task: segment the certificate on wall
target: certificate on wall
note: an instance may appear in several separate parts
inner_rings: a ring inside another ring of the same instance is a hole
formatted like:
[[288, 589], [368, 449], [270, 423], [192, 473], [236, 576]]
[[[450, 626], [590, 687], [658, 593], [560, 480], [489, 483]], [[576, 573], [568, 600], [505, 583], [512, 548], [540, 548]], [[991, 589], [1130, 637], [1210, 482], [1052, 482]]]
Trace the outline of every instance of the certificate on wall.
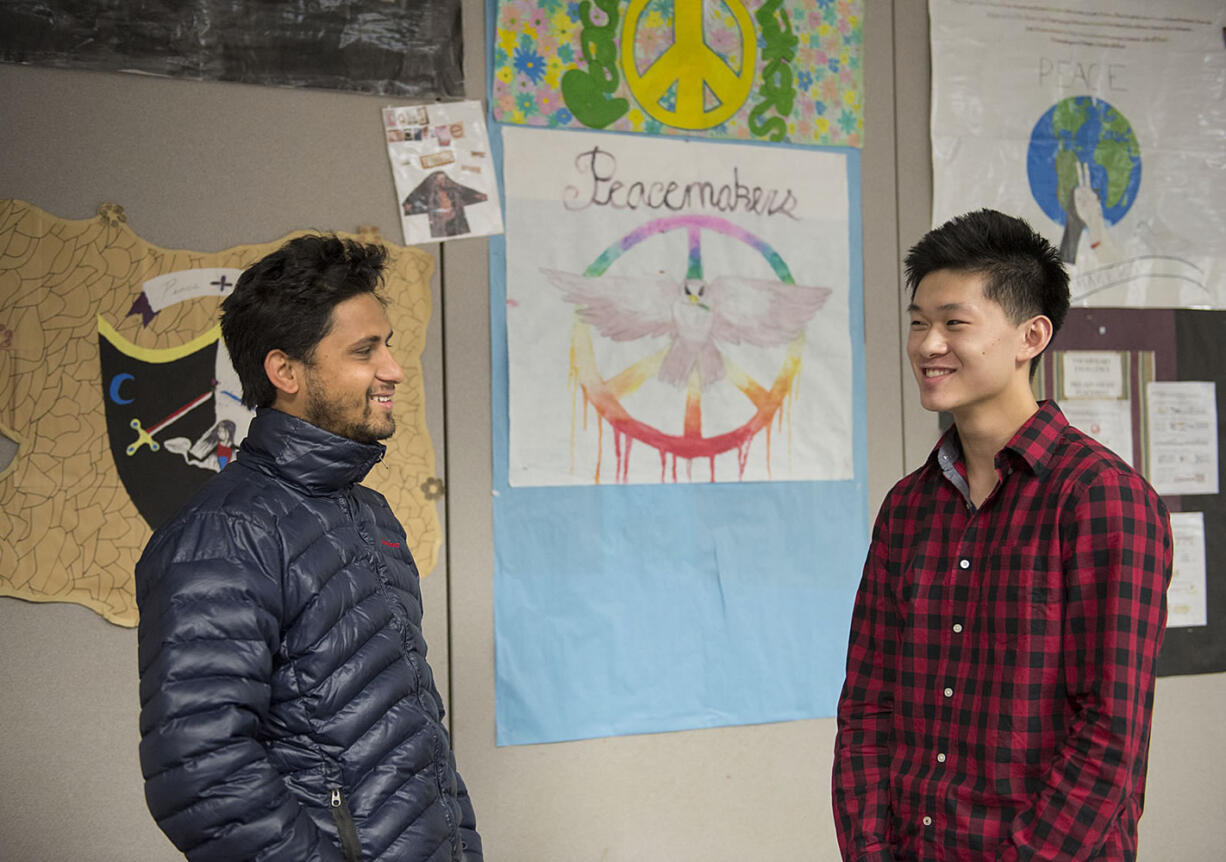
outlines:
[[1133, 456], [1132, 407], [1131, 401], [1127, 399], [1081, 399], [1060, 401], [1060, 408], [1070, 423], [1110, 449], [1131, 466], [1135, 467]]
[[1134, 467], [1130, 353], [1126, 351], [1106, 350], [1063, 350], [1056, 352], [1056, 367], [1057, 395], [1061, 409], [1070, 423], [1112, 450], [1130, 465]]

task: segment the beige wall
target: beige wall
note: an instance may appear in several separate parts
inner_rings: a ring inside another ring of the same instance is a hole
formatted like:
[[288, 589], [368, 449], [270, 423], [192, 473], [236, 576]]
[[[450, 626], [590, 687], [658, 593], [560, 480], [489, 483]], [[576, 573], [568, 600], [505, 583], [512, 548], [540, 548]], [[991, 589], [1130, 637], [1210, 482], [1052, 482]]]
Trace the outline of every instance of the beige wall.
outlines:
[[[432, 664], [449, 691], [455, 747], [472, 793], [491, 862], [594, 862], [836, 860], [828, 785], [835, 723], [830, 719], [498, 749], [494, 741], [488, 296], [483, 241], [463, 240], [443, 246], [426, 364], [432, 434], [447, 481], [447, 560], [424, 584]], [[161, 245], [214, 250], [307, 227], [350, 229], [369, 223], [398, 240], [395, 204], [378, 128], [381, 98], [0, 66], [0, 196], [24, 198], [59, 216], [85, 219], [105, 199], [122, 203], [136, 232]], [[137, 757], [136, 633], [112, 626], [80, 607], [0, 599], [0, 778], [0, 858], [19, 860], [170, 860], [179, 858], [145, 812]], [[919, 408], [900, 353], [899, 255], [928, 228], [931, 187], [928, 142], [928, 44], [925, 6], [914, 0], [866, 0], [866, 146], [862, 155], [870, 505], [874, 510], [893, 480], [924, 457], [935, 435], [935, 421]], [[1158, 686], [1147, 811], [1141, 825], [1144, 862], [1218, 862], [1226, 842], [1226, 675], [1163, 679]], [[465, 2], [470, 93], [482, 93], [481, 2]]]

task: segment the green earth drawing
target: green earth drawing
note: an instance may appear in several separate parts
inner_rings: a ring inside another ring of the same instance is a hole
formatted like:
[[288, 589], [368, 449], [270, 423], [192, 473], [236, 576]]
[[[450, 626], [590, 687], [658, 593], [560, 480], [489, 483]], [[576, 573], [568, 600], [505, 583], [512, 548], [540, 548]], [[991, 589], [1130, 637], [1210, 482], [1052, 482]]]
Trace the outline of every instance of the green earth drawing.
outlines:
[[1061, 100], [1045, 112], [1035, 125], [1031, 134], [1027, 160], [1028, 179], [1033, 197], [1046, 214], [1059, 225], [1067, 225], [1073, 192], [1077, 185], [1079, 163], [1087, 165], [1093, 188], [1102, 204], [1102, 212], [1107, 224], [1115, 224], [1126, 214], [1136, 199], [1141, 183], [1141, 149], [1130, 123], [1115, 107], [1103, 100], [1087, 96], [1077, 96]]

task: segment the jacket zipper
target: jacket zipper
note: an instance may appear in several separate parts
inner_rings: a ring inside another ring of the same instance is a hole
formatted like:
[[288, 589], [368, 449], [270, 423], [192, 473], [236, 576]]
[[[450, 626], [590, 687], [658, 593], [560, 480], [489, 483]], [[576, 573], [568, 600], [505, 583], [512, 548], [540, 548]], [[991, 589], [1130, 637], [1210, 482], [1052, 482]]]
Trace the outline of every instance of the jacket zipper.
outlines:
[[355, 825], [351, 813], [339, 787], [332, 788], [330, 799], [330, 809], [337, 828], [343, 856], [345, 862], [361, 862], [361, 850]]
[[[452, 816], [451, 803], [455, 798], [447, 793], [442, 772], [448, 760], [441, 757], [438, 749], [441, 743], [439, 727], [434, 727], [432, 733], [433, 743], [431, 758], [434, 763], [435, 780], [445, 820], [449, 828], [453, 860], [463, 860], [465, 848], [459, 829], [459, 822]], [[379, 589], [385, 600], [394, 607], [401, 603], [389, 594], [389, 580], [383, 569], [385, 565], [374, 541], [364, 528], [356, 513], [360, 507], [351, 497], [351, 491], [341, 495], [342, 508], [363, 541], [371, 550], [372, 561], [379, 584]], [[417, 699], [424, 712], [428, 712], [422, 700], [428, 695], [421, 671], [417, 664], [416, 654], [408, 642], [408, 619], [402, 620], [400, 615], [393, 610], [392, 615], [401, 638], [402, 655], [415, 677]], [[333, 813], [336, 817], [339, 790], [333, 790]], [[356, 847], [356, 830], [353, 841]]]

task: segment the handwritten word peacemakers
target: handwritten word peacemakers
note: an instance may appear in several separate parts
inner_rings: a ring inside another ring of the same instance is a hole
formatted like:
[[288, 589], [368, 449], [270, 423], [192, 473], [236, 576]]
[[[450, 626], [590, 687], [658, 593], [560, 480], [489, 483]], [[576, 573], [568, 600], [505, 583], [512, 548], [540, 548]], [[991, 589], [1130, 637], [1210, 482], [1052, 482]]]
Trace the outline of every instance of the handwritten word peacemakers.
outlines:
[[732, 183], [719, 184], [709, 180], [697, 180], [685, 183], [670, 179], [634, 180], [627, 182], [616, 179], [617, 161], [613, 155], [597, 146], [578, 154], [575, 160], [576, 169], [583, 175], [583, 187], [567, 184], [563, 194], [563, 205], [569, 210], [580, 210], [592, 206], [634, 210], [641, 208], [676, 211], [700, 209], [712, 209], [725, 213], [741, 212], [769, 216], [783, 215], [794, 220], [800, 220], [794, 211], [799, 202], [790, 188], [776, 189], [741, 183], [737, 167], [732, 167]]

